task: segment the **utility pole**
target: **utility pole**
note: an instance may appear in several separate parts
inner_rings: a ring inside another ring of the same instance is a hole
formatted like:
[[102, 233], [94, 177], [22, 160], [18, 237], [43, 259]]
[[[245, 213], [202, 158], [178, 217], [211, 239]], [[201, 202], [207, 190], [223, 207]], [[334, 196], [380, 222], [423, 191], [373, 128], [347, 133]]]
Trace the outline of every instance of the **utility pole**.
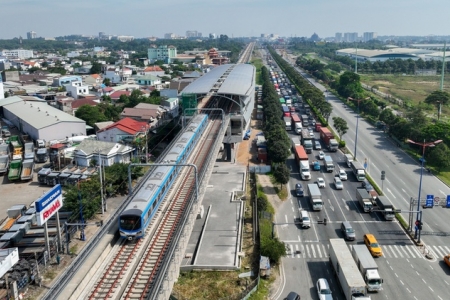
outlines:
[[[443, 91], [444, 80], [445, 66], [446, 49], [446, 42], [444, 42], [443, 56], [442, 61], [441, 79], [440, 86], [440, 91]], [[439, 111], [441, 107], [439, 105]]]
[[357, 45], [356, 47], [355, 62], [355, 74], [357, 74], [357, 57], [358, 53], [357, 55], [358, 49]]

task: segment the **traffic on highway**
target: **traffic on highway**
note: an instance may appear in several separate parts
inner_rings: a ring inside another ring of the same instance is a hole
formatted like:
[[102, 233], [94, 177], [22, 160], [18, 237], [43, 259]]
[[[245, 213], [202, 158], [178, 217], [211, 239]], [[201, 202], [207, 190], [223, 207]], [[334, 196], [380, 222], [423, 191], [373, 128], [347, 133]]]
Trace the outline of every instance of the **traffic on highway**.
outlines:
[[[355, 146], [356, 114], [306, 73], [297, 68], [300, 73], [316, 87], [324, 92], [333, 109], [330, 119], [336, 115], [347, 121], [349, 129], [344, 138], [349, 149], [357, 149], [356, 153], [345, 154], [335, 148], [332, 137], [322, 130], [301, 97], [290, 97], [301, 125], [296, 125], [296, 118], [292, 117], [291, 128], [286, 128], [292, 143], [292, 155], [286, 162], [291, 171], [290, 187], [291, 193], [288, 200], [277, 209], [274, 224], [279, 239], [285, 243], [288, 255], [282, 261], [281, 269], [282, 281], [273, 299], [283, 299], [292, 291], [307, 299], [429, 299], [447, 299], [450, 269], [444, 261], [444, 256], [450, 253], [450, 245], [446, 230], [447, 209], [438, 206], [423, 211], [422, 247], [413, 241], [394, 216], [397, 210], [408, 222], [411, 197], [418, 198], [420, 165], [394, 144], [387, 134], [367, 123], [363, 119], [359, 120], [357, 148]], [[425, 195], [431, 195], [445, 199], [450, 193], [450, 189], [431, 174], [423, 174], [422, 204], [425, 205]], [[268, 52], [261, 49], [263, 57], [269, 57], [267, 67], [279, 76], [282, 72]], [[384, 196], [378, 197], [365, 177], [369, 175], [383, 190]], [[330, 294], [320, 295], [319, 285], [329, 286]], [[288, 87], [278, 87], [281, 98]], [[332, 259], [331, 253], [340, 253]], [[385, 180], [380, 179], [384, 170]], [[310, 121], [304, 123], [304, 115]]]

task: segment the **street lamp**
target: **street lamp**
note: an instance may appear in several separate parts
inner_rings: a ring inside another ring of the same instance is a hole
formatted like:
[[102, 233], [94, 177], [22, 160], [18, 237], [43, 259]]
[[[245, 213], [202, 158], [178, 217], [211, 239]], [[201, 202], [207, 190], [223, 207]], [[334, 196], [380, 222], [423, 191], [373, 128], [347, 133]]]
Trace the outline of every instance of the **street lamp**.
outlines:
[[[417, 211], [418, 211], [416, 219], [417, 222], [418, 220], [420, 225], [422, 221], [422, 214], [420, 211], [421, 192], [422, 186], [423, 168], [425, 160], [424, 158], [425, 150], [426, 147], [433, 147], [437, 144], [441, 143], [442, 141], [443, 140], [438, 140], [431, 142], [426, 143], [424, 139], [423, 143], [416, 142], [412, 140], [408, 139], [407, 142], [412, 144], [416, 144], [417, 145], [422, 146], [422, 156], [420, 159], [421, 165], [421, 169], [419, 187], [417, 206]], [[416, 226], [415, 232], [414, 239], [418, 238], [418, 243], [420, 243], [420, 235], [421, 229], [417, 230]]]
[[354, 156], [354, 160], [356, 160], [357, 142], [358, 135], [359, 117], [360, 112], [359, 105], [361, 101], [369, 99], [371, 97], [367, 97], [362, 99], [354, 99], [350, 97], [349, 97], [346, 99], [353, 101], [357, 101], [358, 105], [357, 106], [357, 115], [356, 132], [355, 139]]

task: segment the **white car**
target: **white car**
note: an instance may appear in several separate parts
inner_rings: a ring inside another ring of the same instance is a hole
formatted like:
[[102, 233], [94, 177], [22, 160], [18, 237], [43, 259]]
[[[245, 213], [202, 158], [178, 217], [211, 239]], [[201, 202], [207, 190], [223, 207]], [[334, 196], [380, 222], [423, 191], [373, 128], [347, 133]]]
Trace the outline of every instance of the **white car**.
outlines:
[[317, 177], [317, 184], [319, 188], [325, 188], [325, 182], [323, 178], [319, 177], [318, 179]]
[[338, 190], [342, 190], [343, 188], [343, 184], [340, 178], [338, 177], [340, 176], [335, 176], [334, 179], [334, 184], [336, 189]]
[[340, 169], [338, 174], [340, 179], [343, 180], [343, 181], [348, 179], [347, 177], [347, 173], [344, 171], [346, 170]]
[[325, 155], [323, 151], [320, 151], [318, 155], [320, 160], [323, 160]]

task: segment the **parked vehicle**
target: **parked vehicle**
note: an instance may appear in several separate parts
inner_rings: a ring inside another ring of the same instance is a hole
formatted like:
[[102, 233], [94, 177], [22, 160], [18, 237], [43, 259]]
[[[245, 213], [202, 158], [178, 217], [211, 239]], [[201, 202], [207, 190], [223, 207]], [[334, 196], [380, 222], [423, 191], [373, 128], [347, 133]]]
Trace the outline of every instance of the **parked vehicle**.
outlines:
[[318, 210], [322, 210], [323, 206], [323, 202], [321, 198], [321, 193], [319, 188], [317, 184], [313, 183], [314, 184], [308, 184], [308, 192], [310, 200], [311, 206], [312, 204], [312, 209], [316, 211]]
[[380, 277], [377, 265], [371, 254], [365, 245], [353, 245], [352, 251], [352, 255], [367, 285], [367, 291], [375, 291], [377, 292], [382, 290], [383, 279]]
[[339, 145], [333, 134], [331, 133], [329, 129], [325, 127], [321, 127], [320, 130], [319, 129], [321, 139], [323, 140], [326, 146], [329, 150], [334, 152], [338, 150], [338, 147]]
[[369, 250], [372, 256], [381, 257], [382, 255], [382, 250], [375, 237], [373, 234], [365, 234], [364, 237], [364, 242]]
[[27, 159], [29, 160], [24, 160], [22, 164], [22, 169], [20, 177], [20, 179], [24, 181], [27, 180], [32, 180], [33, 178], [34, 163], [34, 159]]
[[395, 217], [394, 208], [393, 206], [387, 198], [386, 196], [379, 196], [376, 198], [376, 202], [378, 209], [382, 211], [382, 213], [387, 221], [392, 221]]
[[1, 129], [1, 133], [3, 137], [10, 137], [11, 135], [10, 131], [8, 130], [10, 129]]
[[309, 159], [307, 154], [303, 146], [295, 146], [295, 150], [294, 155], [299, 167], [300, 173], [302, 180], [310, 180], [311, 178], [310, 168], [309, 163]]
[[346, 300], [370, 300], [370, 297], [366, 296], [366, 284], [363, 279], [345, 241], [342, 239], [336, 238], [338, 239], [330, 239], [329, 259], [332, 266], [332, 269], [337, 277], [340, 284]]
[[34, 146], [33, 142], [29, 142], [24, 144], [24, 158], [25, 160], [30, 159], [34, 159], [35, 154], [34, 150]]
[[3, 155], [1, 156], [0, 157], [0, 174], [3, 174], [7, 172], [8, 171], [9, 163], [10, 159], [8, 155]]
[[333, 172], [334, 170], [334, 164], [332, 159], [331, 156], [327, 156], [327, 154], [324, 158], [324, 164], [323, 162], [324, 168], [327, 172]]
[[364, 181], [365, 179], [365, 170], [361, 164], [359, 162], [355, 161], [351, 161], [350, 164], [350, 166], [355, 176], [358, 181]]
[[40, 163], [44, 163], [47, 162], [48, 158], [48, 152], [46, 148], [38, 148], [36, 152], [36, 162]]
[[22, 159], [23, 150], [23, 146], [19, 137], [20, 136], [12, 136], [9, 138], [9, 142], [13, 159], [17, 159], [18, 160]]
[[40, 185], [46, 185], [47, 183], [47, 176], [52, 172], [51, 168], [42, 168], [38, 173], [38, 181]]
[[14, 181], [20, 179], [20, 178], [22, 163], [21, 159], [12, 160], [9, 167], [8, 178], [10, 181]]
[[356, 191], [356, 197], [358, 201], [362, 207], [365, 213], [366, 212], [371, 212], [373, 206], [372, 203], [371, 198], [369, 194], [366, 190], [361, 188], [357, 188]]
[[36, 140], [36, 147], [39, 148], [45, 148], [46, 146], [46, 141], [43, 139], [40, 139]]

